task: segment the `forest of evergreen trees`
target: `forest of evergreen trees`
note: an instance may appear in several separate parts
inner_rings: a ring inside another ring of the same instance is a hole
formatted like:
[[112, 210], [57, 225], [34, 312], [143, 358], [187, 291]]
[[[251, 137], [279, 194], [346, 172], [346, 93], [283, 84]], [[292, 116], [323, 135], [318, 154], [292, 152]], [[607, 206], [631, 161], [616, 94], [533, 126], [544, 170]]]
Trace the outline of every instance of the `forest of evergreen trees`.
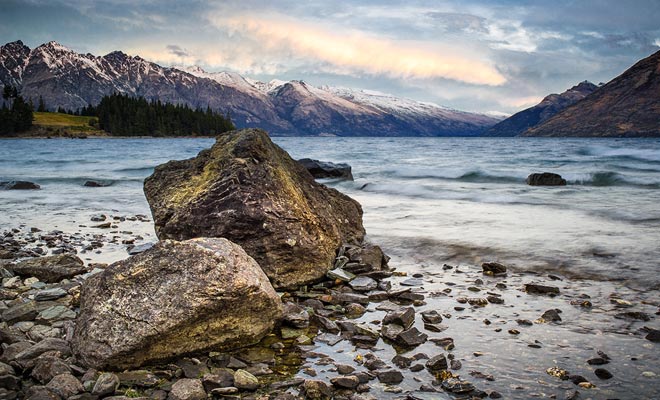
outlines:
[[17, 88], [8, 85], [3, 87], [3, 101], [0, 110], [0, 135], [9, 135], [26, 131], [31, 128], [33, 120], [33, 106], [30, 102], [26, 102], [20, 94]]
[[96, 107], [91, 106], [81, 109], [77, 114], [98, 117], [99, 128], [117, 136], [176, 136], [199, 135], [214, 135], [235, 129], [229, 116], [214, 112], [209, 107], [205, 110], [199, 109], [192, 109], [185, 105], [177, 105], [155, 101], [150, 102], [141, 97], [136, 98], [121, 94], [114, 94], [109, 96], [105, 96]]

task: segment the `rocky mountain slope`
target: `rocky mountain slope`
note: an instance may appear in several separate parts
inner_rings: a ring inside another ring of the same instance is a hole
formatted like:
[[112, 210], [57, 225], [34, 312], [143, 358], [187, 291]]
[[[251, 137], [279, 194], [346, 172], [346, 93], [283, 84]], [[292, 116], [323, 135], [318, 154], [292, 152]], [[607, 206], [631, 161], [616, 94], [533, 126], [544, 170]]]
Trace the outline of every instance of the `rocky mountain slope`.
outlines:
[[526, 131], [523, 136], [570, 136], [593, 137], [616, 137], [620, 136], [639, 137], [660, 137], [660, 50], [650, 56], [638, 62], [622, 74], [606, 84], [582, 100], [563, 110], [539, 125]]
[[19, 87], [25, 97], [35, 100], [41, 95], [50, 109], [61, 107], [75, 109], [98, 103], [103, 96], [117, 92], [175, 103], [184, 103], [194, 107], [211, 108], [230, 114], [237, 127], [259, 127], [279, 135], [321, 135], [326, 134], [352, 136], [422, 136], [477, 135], [499, 121], [490, 116], [453, 110], [433, 104], [407, 100], [372, 92], [335, 88], [318, 88], [301, 81], [274, 81], [267, 83], [257, 82], [229, 72], [208, 73], [197, 67], [183, 69], [167, 68], [141, 58], [116, 51], [103, 56], [77, 53], [55, 42], [49, 42], [32, 50], [18, 40], [0, 47], [0, 86], [11, 85]]
[[564, 109], [584, 98], [596, 90], [599, 87], [588, 81], [584, 81], [560, 94], [551, 94], [545, 97], [539, 104], [521, 111], [498, 123], [486, 131], [484, 136], [504, 137], [521, 135], [530, 128], [534, 127], [550, 118]]

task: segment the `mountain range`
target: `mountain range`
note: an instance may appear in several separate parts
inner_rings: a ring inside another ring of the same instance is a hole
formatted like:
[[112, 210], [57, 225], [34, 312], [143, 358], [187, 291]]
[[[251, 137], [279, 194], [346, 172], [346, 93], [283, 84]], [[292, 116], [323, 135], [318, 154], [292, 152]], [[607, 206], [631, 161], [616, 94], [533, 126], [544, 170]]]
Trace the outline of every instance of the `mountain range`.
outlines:
[[660, 137], [660, 50], [636, 63], [620, 75], [577, 102], [567, 107], [542, 123], [525, 131], [522, 136], [569, 136], [592, 137]]
[[0, 47], [0, 83], [20, 88], [23, 96], [36, 101], [41, 96], [49, 109], [64, 108], [73, 110], [98, 103], [105, 96], [116, 92], [196, 107], [209, 108], [230, 114], [237, 127], [261, 127], [276, 135], [403, 136], [477, 136], [500, 120], [491, 116], [455, 110], [434, 104], [399, 98], [378, 92], [334, 87], [315, 87], [302, 81], [284, 81], [258, 82], [231, 72], [208, 73], [198, 67], [179, 68], [167, 67], [118, 51], [102, 56], [78, 53], [54, 41], [31, 49], [18, 40]]
[[545, 97], [539, 104], [521, 111], [498, 123], [485, 132], [483, 136], [505, 137], [522, 135], [529, 129], [537, 126], [563, 110], [569, 106], [583, 99], [599, 87], [592, 83], [584, 81], [560, 94], [551, 94]]

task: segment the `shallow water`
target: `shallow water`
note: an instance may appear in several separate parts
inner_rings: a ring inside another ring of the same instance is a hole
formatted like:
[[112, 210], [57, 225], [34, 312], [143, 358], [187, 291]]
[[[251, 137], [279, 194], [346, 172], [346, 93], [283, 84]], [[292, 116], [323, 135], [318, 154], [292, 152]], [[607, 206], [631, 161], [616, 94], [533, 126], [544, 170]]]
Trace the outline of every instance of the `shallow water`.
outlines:
[[[471, 379], [479, 389], [496, 389], [507, 398], [547, 397], [575, 389], [574, 384], [545, 375], [545, 369], [555, 365], [583, 375], [598, 386], [592, 398], [653, 398], [660, 389], [657, 345], [643, 339], [642, 326], [660, 328], [657, 321], [660, 245], [660, 142], [656, 140], [404, 138], [274, 138], [277, 143], [297, 158], [307, 157], [352, 164], [355, 182], [325, 182], [357, 199], [363, 205], [365, 226], [371, 240], [381, 245], [392, 258], [391, 265], [409, 273], [422, 272], [428, 305], [417, 310], [433, 309], [454, 314], [438, 337], [452, 336], [456, 342], [456, 355], [464, 364], [463, 377], [473, 370], [495, 375], [495, 382]], [[21, 140], [0, 140], [0, 180], [28, 180], [42, 185], [40, 191], [0, 191], [0, 230], [23, 225], [68, 232], [101, 233], [89, 220], [91, 215], [102, 213], [115, 216], [150, 215], [142, 190], [142, 180], [152, 172], [154, 166], [172, 159], [187, 159], [214, 142], [209, 139], [155, 139]], [[507, 304], [454, 312], [457, 296], [478, 297], [467, 289], [478, 278], [484, 279], [485, 290], [492, 290], [497, 280], [481, 277], [479, 265], [484, 260], [496, 260], [511, 266], [514, 272], [505, 280], [510, 288], [502, 293]], [[650, 322], [630, 322], [612, 318], [619, 310], [610, 303], [611, 296], [624, 298], [652, 317]], [[566, 187], [528, 187], [523, 181], [530, 172], [558, 172], [570, 182]], [[596, 355], [595, 350], [603, 350], [615, 360], [606, 366], [616, 377], [610, 381], [598, 381], [586, 360]], [[530, 280], [560, 286], [563, 294], [555, 299], [527, 295], [517, 290]], [[108, 262], [127, 257], [125, 245], [109, 243], [97, 253], [80, 254], [89, 261]], [[563, 324], [539, 324], [523, 329], [515, 323], [516, 318], [537, 319], [547, 308], [561, 308]], [[318, 349], [349, 365], [358, 351], [346, 341]], [[152, 224], [126, 221], [119, 226], [148, 242], [156, 240]], [[568, 304], [580, 294], [590, 295], [595, 307], [586, 311]], [[392, 348], [379, 342], [377, 355], [387, 361], [395, 354]], [[367, 323], [382, 317], [373, 304], [362, 320]], [[404, 390], [420, 387], [411, 374], [401, 385]], [[437, 353], [439, 349], [429, 342], [413, 352]], [[82, 187], [87, 179], [110, 184], [101, 188]], [[462, 266], [463, 273], [441, 270], [444, 263]], [[384, 386], [376, 384], [373, 393], [379, 398], [394, 396], [383, 392]], [[527, 347], [536, 339], [543, 343], [539, 350]], [[547, 273], [558, 274], [564, 281], [551, 281]], [[514, 327], [523, 333], [514, 337], [506, 332]], [[320, 376], [333, 374], [319, 367]], [[487, 317], [493, 322], [489, 327], [482, 322]], [[450, 295], [439, 293], [451, 287]], [[428, 398], [445, 398], [437, 393]], [[477, 359], [473, 352], [485, 353]]]

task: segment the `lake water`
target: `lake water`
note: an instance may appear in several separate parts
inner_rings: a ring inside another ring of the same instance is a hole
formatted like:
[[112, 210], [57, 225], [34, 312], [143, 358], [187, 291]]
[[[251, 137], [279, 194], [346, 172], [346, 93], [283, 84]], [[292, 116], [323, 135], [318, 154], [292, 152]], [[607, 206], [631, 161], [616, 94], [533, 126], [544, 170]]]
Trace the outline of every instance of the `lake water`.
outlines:
[[[646, 326], [658, 329], [660, 240], [660, 140], [607, 139], [355, 138], [277, 138], [273, 139], [295, 158], [307, 157], [352, 164], [355, 182], [325, 182], [361, 202], [368, 239], [382, 246], [392, 258], [391, 265], [408, 274], [422, 273], [427, 304], [417, 308], [418, 312], [433, 309], [444, 313], [447, 329], [435, 336], [454, 338], [456, 347], [452, 352], [464, 365], [459, 373], [484, 391], [497, 390], [506, 398], [566, 398], [579, 389], [582, 398], [656, 398], [660, 388], [660, 355], [656, 344], [644, 339]], [[137, 243], [156, 241], [152, 224], [129, 219], [120, 223], [117, 230], [94, 229], [91, 215], [129, 216], [151, 213], [142, 191], [142, 181], [157, 165], [172, 159], [190, 158], [214, 142], [210, 139], [152, 139], [24, 140], [0, 140], [0, 180], [28, 180], [42, 185], [40, 191], [0, 191], [0, 232], [20, 226], [76, 233], [90, 241], [98, 234], [137, 237]], [[90, 262], [110, 262], [128, 257], [120, 238], [79, 256]], [[451, 399], [446, 393], [419, 393], [420, 381], [430, 383], [431, 376], [423, 371], [417, 374], [406, 373], [401, 388], [421, 399]], [[559, 173], [569, 181], [565, 187], [532, 187], [525, 184], [527, 174], [545, 171]], [[457, 310], [457, 298], [485, 296], [486, 291], [499, 293], [506, 304]], [[319, 350], [338, 362], [351, 365], [358, 351], [348, 340], [331, 347], [320, 345]], [[548, 367], [558, 367], [586, 377], [597, 386], [586, 390], [546, 374]], [[586, 360], [596, 356], [599, 349], [613, 358], [605, 367], [615, 376], [609, 380], [599, 380]], [[520, 289], [529, 281], [561, 287], [561, 295], [554, 298], [524, 294]], [[479, 265], [489, 259], [510, 265], [507, 279], [483, 277]], [[546, 309], [562, 309], [562, 323], [521, 326], [515, 320], [536, 320]], [[370, 393], [380, 399], [401, 398], [374, 381]], [[396, 349], [380, 341], [374, 350], [383, 360], [391, 360]], [[337, 374], [308, 359], [303, 366], [314, 369], [322, 380]], [[651, 321], [620, 319], [617, 315], [626, 310], [645, 312]], [[384, 316], [373, 304], [359, 322], [369, 323]], [[422, 352], [431, 355], [443, 351], [429, 341], [406, 355]], [[85, 180], [101, 181], [110, 186], [97, 188], [83, 187]], [[591, 309], [574, 305], [588, 297], [593, 304]], [[493, 381], [478, 378], [478, 373], [495, 376]], [[444, 271], [444, 263], [460, 267]], [[507, 289], [496, 288], [495, 283], [506, 283]], [[479, 294], [474, 293], [474, 285], [483, 287]]]
[[[660, 140], [420, 138], [275, 138], [276, 142], [296, 158], [308, 157], [352, 164], [355, 182], [326, 182], [355, 198], [363, 205], [365, 226], [371, 239], [384, 245], [391, 252], [415, 258], [447, 262], [478, 262], [483, 258], [499, 260], [522, 270], [553, 271], [579, 278], [619, 280], [626, 285], [657, 289], [659, 284], [660, 238]], [[41, 191], [0, 191], [0, 225], [24, 223], [47, 229], [66, 229], [88, 220], [89, 215], [117, 210], [125, 214], [150, 214], [142, 189], [142, 180], [151, 173], [154, 166], [172, 159], [186, 159], [214, 142], [210, 139], [156, 139], [22, 140], [0, 140], [0, 180], [28, 180], [42, 185]], [[545, 171], [559, 173], [569, 181], [566, 187], [530, 187], [523, 182], [529, 173]], [[112, 185], [102, 188], [82, 187], [85, 180], [100, 180]], [[153, 238], [153, 227], [142, 226], [142, 231]], [[104, 257], [122, 258], [126, 253], [109, 253]]]

